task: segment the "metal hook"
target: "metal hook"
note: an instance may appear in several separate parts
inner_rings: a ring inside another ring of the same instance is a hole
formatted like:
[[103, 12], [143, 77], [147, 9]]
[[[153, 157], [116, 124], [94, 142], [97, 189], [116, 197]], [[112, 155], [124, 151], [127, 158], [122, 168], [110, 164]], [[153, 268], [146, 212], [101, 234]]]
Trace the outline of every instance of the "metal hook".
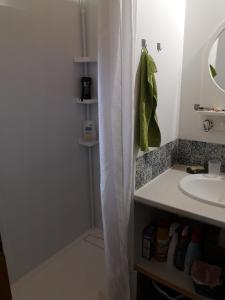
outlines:
[[141, 42], [142, 48], [147, 48], [147, 44], [146, 39], [142, 39]]
[[158, 52], [162, 51], [161, 44], [162, 43], [157, 43], [157, 48]]

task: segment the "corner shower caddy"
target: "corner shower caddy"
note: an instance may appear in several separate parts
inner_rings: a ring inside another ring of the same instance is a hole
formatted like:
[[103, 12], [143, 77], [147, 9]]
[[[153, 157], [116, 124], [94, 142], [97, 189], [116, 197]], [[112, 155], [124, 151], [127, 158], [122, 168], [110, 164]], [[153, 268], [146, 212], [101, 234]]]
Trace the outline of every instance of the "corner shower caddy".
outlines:
[[[99, 103], [97, 102], [99, 101], [95, 98], [91, 99], [86, 99], [76, 98], [75, 100], [77, 104], [81, 104], [86, 106], [86, 120], [90, 120], [91, 118], [91, 108], [88, 106], [90, 105]], [[88, 76], [88, 64], [93, 63], [97, 63], [97, 60], [93, 58], [85, 57], [75, 57], [74, 59], [74, 63], [81, 63], [84, 65], [83, 74], [84, 76]], [[86, 147], [92, 147], [98, 144], [98, 140], [89, 141], [85, 140], [82, 138], [79, 139], [79, 144]]]
[[[87, 37], [86, 14], [85, 1], [81, 0], [79, 1], [80, 9], [81, 32], [82, 46], [82, 56], [74, 58], [74, 63], [82, 64], [83, 68], [83, 76], [89, 76], [89, 64], [97, 63], [97, 59], [95, 57], [91, 57], [87, 56]], [[87, 147], [88, 151], [89, 174], [89, 195], [90, 199], [91, 221], [91, 227], [94, 228], [95, 226], [95, 214], [94, 195], [93, 172], [93, 155], [92, 148], [98, 144], [98, 140], [91, 141], [87, 141], [82, 138], [80, 138], [78, 142], [81, 146]], [[86, 114], [85, 120], [91, 120], [91, 105], [98, 102], [96, 98], [92, 99], [87, 99], [75, 98], [76, 103], [84, 105]]]

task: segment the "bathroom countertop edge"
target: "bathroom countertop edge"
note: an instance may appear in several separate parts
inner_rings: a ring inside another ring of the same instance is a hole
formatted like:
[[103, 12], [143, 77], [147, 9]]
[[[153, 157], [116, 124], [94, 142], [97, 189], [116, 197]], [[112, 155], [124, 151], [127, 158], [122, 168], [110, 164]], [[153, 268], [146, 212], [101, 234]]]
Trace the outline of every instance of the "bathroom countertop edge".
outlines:
[[182, 166], [175, 166], [154, 179], [135, 192], [134, 197], [135, 202], [137, 202], [173, 213], [198, 220], [203, 221], [207, 223], [225, 228], [225, 208], [215, 206], [205, 203], [201, 202], [186, 195], [181, 191], [178, 185], [181, 179], [188, 175], [184, 170], [186, 169]]

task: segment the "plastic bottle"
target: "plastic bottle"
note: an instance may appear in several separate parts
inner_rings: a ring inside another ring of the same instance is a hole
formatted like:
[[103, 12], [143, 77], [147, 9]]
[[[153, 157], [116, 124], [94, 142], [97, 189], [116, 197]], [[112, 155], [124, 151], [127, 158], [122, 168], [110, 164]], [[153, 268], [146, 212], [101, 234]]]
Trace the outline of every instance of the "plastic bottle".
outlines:
[[191, 241], [188, 246], [185, 259], [185, 269], [184, 269], [186, 274], [190, 274], [192, 265], [194, 261], [200, 259], [201, 257], [201, 247], [200, 242], [201, 244], [202, 237], [200, 232], [193, 232], [191, 239]]
[[82, 76], [81, 81], [82, 90], [81, 91], [82, 93], [81, 98], [83, 102], [83, 99], [91, 99], [91, 89], [92, 79], [89, 77], [83, 77]]
[[94, 121], [88, 120], [83, 122], [83, 134], [84, 140], [89, 141], [93, 141], [97, 139], [96, 125]]
[[173, 266], [174, 264], [175, 252], [177, 247], [178, 241], [178, 233], [176, 231], [179, 226], [179, 224], [177, 223], [173, 223], [170, 227], [169, 233], [170, 241], [168, 252], [167, 259], [167, 263], [169, 266]]
[[167, 257], [169, 242], [169, 225], [167, 221], [165, 220], [161, 220], [163, 221], [160, 221], [159, 227], [158, 227], [156, 235], [156, 243], [155, 256], [156, 260], [161, 261], [166, 261]]
[[175, 254], [178, 242], [178, 233], [174, 233], [174, 234], [170, 243], [168, 253], [167, 259], [167, 263], [169, 266], [173, 266], [174, 264], [174, 262]]
[[218, 246], [222, 248], [225, 248], [225, 229], [221, 229], [219, 233], [218, 240]]
[[175, 260], [175, 264], [176, 268], [183, 271], [184, 269], [184, 265], [186, 253], [189, 242], [189, 226], [185, 226], [183, 230], [182, 229], [181, 237], [178, 243], [177, 250], [176, 248]]
[[142, 249], [142, 257], [146, 259], [150, 260], [154, 253], [155, 240], [155, 236], [156, 228], [154, 225], [149, 225], [151, 226], [146, 227], [143, 232]]

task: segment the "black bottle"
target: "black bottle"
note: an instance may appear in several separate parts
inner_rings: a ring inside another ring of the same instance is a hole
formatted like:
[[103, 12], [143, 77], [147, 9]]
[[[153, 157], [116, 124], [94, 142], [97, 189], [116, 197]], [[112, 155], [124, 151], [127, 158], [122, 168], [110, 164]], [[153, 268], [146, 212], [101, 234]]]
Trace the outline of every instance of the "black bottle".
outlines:
[[84, 99], [91, 99], [91, 89], [92, 79], [89, 77], [82, 77], [81, 80], [81, 97], [82, 101]]

